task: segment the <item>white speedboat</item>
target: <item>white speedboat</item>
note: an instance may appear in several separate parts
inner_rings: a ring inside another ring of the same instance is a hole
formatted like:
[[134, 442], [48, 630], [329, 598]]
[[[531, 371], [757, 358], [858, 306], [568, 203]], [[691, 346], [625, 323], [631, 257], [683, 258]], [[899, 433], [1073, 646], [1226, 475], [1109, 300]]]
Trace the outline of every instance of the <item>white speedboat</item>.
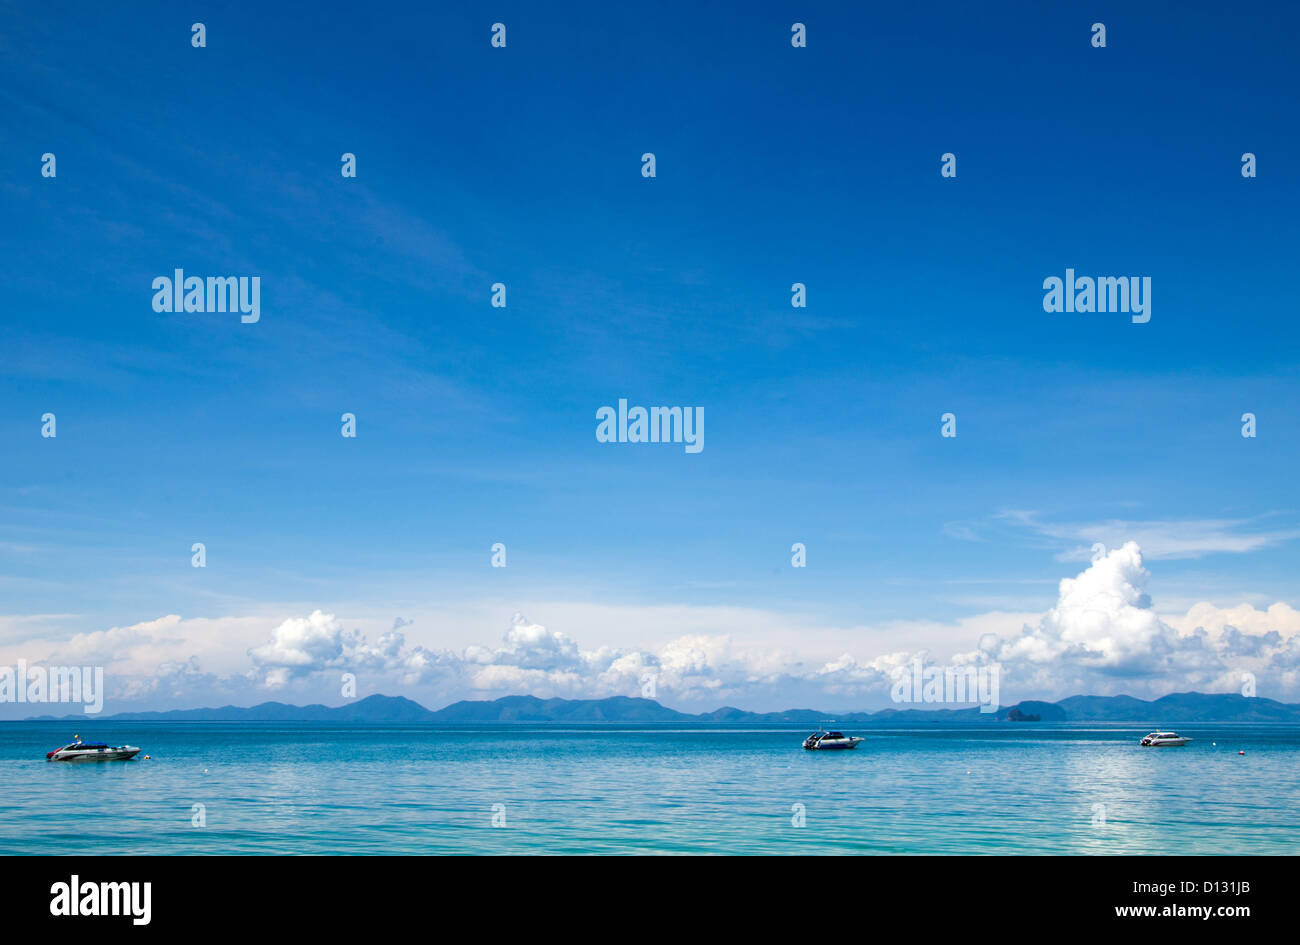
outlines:
[[1153, 732], [1142, 738], [1140, 744], [1146, 747], [1175, 747], [1185, 745], [1193, 739], [1170, 732]]
[[818, 731], [804, 740], [803, 749], [812, 750], [849, 749], [855, 748], [864, 739], [861, 737], [847, 736], [837, 731]]
[[104, 743], [86, 743], [79, 740], [47, 753], [47, 761], [96, 761], [129, 760], [140, 752], [141, 748], [130, 746], [110, 746]]

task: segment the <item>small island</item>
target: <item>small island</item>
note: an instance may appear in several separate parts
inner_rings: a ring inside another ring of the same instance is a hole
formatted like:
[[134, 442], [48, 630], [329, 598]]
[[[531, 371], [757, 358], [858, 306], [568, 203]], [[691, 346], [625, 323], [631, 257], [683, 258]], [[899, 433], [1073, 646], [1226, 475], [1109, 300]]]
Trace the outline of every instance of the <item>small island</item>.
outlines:
[[1014, 722], [1041, 722], [1041, 714], [1031, 714], [1023, 712], [1018, 708], [1014, 707], [1007, 712], [1007, 720]]

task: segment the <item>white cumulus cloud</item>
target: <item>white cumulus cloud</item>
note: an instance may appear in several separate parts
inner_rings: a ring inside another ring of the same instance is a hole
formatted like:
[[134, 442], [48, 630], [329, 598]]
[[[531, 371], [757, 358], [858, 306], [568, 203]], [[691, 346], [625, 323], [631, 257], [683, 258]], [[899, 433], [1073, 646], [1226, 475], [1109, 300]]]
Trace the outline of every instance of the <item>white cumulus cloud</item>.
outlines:
[[[1202, 601], [1181, 614], [1158, 613], [1149, 590], [1151, 579], [1138, 544], [1129, 542], [1095, 557], [1080, 573], [1060, 581], [1056, 604], [1042, 615], [984, 612], [947, 624], [923, 621], [845, 628], [797, 622], [776, 613], [736, 610], [736, 620], [676, 607], [671, 618], [693, 629], [675, 635], [661, 630], [667, 621], [645, 623], [640, 635], [612, 625], [603, 636], [629, 642], [587, 648], [568, 634], [514, 614], [497, 644], [473, 644], [456, 651], [408, 642], [408, 632], [421, 639], [419, 621], [368, 616], [369, 634], [318, 608], [305, 615], [186, 619], [172, 615], [127, 626], [57, 638], [47, 619], [22, 621], [40, 635], [0, 648], [0, 665], [16, 661], [104, 665], [109, 702], [168, 707], [255, 701], [276, 690], [292, 701], [339, 702], [341, 674], [354, 674], [363, 693], [405, 694], [428, 705], [525, 693], [545, 697], [592, 698], [641, 695], [647, 688], [666, 704], [697, 711], [729, 704], [745, 708], [875, 709], [888, 706], [893, 673], [920, 658], [933, 666], [995, 661], [1001, 668], [1002, 701], [1122, 692], [1148, 698], [1174, 691], [1239, 691], [1249, 675], [1261, 696], [1300, 702], [1300, 611], [1283, 602], [1261, 609], [1245, 603], [1226, 608]], [[602, 635], [599, 621], [588, 619], [583, 635]], [[783, 621], [787, 628], [778, 647], [770, 642]], [[658, 636], [658, 642], [636, 645], [637, 636]]]

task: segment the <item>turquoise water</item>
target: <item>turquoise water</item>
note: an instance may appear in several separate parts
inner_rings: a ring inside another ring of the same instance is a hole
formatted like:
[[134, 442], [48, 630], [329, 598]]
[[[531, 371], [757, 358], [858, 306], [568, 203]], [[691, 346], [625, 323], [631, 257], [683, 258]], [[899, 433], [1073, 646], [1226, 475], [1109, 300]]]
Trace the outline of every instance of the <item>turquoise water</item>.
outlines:
[[[854, 752], [806, 752], [799, 747], [807, 731], [796, 727], [628, 725], [398, 725], [341, 727], [311, 724], [81, 723], [0, 723], [0, 853], [290, 853], [294, 854], [517, 853], [690, 853], [787, 854], [837, 853], [1300, 854], [1300, 725], [1188, 725], [1177, 729], [1197, 739], [1185, 748], [1150, 750], [1136, 743], [1153, 726], [1006, 724], [983, 728], [889, 727], [855, 731], [867, 738]], [[43, 754], [68, 740], [75, 730], [85, 739], [138, 745], [152, 758], [116, 763], [47, 763]], [[192, 826], [195, 804], [203, 804], [206, 826]], [[800, 803], [805, 825], [794, 825]]]

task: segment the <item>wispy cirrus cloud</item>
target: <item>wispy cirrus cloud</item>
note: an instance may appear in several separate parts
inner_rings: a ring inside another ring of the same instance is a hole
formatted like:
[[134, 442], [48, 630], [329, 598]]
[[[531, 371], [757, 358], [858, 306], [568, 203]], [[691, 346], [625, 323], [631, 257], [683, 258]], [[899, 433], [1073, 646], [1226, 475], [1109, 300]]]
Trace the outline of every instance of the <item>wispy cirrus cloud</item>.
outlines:
[[960, 540], [985, 541], [997, 536], [1019, 538], [1036, 546], [1051, 549], [1059, 561], [1088, 561], [1098, 554], [1097, 544], [1107, 548], [1119, 547], [1130, 541], [1137, 542], [1147, 560], [1195, 559], [1214, 554], [1243, 554], [1267, 549], [1300, 538], [1300, 526], [1278, 526], [1279, 515], [1244, 518], [1192, 519], [1110, 519], [1088, 522], [1050, 520], [1037, 510], [1005, 509], [978, 522], [953, 522], [945, 526], [945, 533]]

